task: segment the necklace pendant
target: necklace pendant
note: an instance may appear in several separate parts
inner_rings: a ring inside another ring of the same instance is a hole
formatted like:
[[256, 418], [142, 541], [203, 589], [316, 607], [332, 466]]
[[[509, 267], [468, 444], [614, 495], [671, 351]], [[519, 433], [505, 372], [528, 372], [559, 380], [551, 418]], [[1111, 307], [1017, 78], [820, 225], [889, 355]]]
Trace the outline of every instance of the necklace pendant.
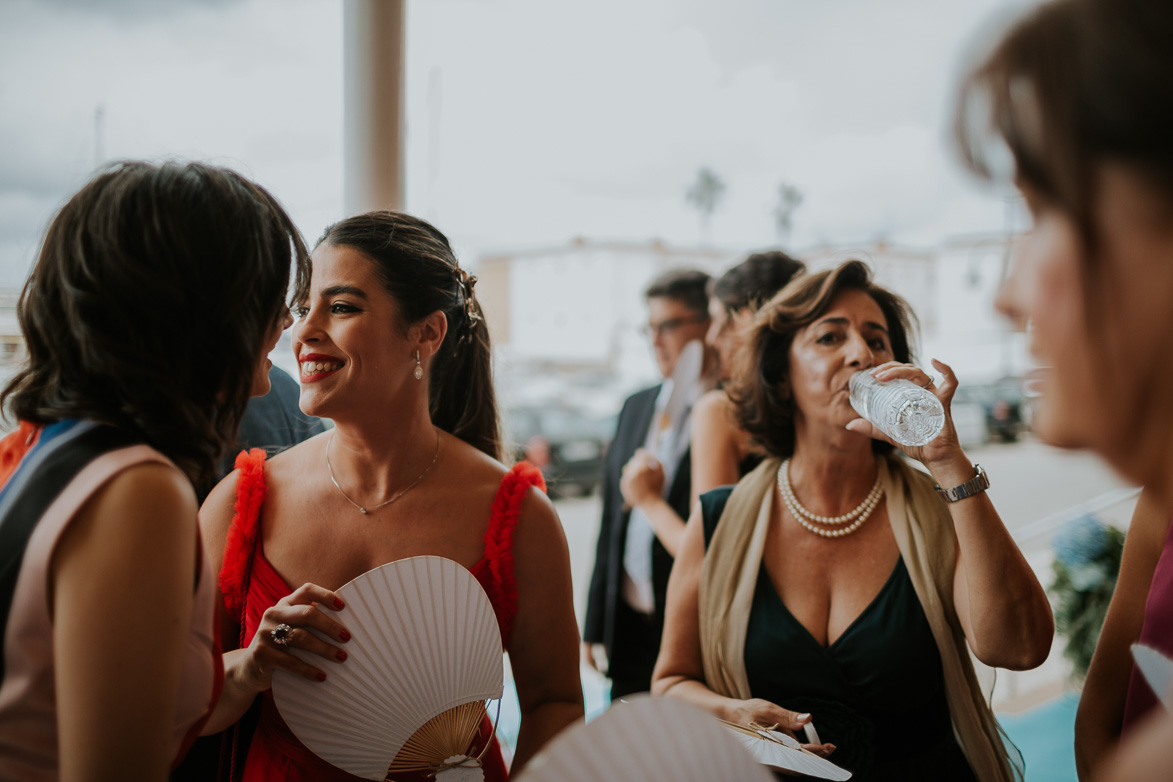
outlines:
[[359, 512], [364, 515], [368, 514], [367, 508], [359, 506]]

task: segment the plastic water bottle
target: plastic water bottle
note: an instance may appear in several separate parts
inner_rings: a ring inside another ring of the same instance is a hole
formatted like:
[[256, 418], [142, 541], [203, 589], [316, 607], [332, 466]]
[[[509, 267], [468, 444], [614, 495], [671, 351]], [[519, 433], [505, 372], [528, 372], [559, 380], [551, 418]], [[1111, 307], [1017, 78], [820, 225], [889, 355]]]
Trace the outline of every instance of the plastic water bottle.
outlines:
[[849, 382], [850, 403], [858, 414], [872, 423], [894, 441], [904, 446], [921, 446], [930, 442], [938, 436], [944, 427], [945, 417], [944, 409], [937, 397], [928, 390], [910, 381], [903, 379], [880, 382], [867, 371], [861, 371], [852, 376]]

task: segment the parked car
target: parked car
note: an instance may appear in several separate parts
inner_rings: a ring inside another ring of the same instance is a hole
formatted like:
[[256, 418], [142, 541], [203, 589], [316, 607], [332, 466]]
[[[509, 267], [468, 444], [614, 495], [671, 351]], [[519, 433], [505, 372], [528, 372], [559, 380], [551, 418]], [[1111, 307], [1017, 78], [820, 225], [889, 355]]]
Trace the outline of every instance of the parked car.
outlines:
[[586, 496], [594, 491], [602, 480], [604, 455], [615, 428], [615, 417], [598, 417], [577, 409], [554, 405], [509, 408], [505, 410], [505, 431], [508, 448], [518, 460], [525, 459], [541, 469], [552, 496]]
[[983, 412], [986, 439], [992, 441], [1015, 442], [1021, 433], [1027, 430], [1025, 419], [1025, 402], [1020, 379], [1015, 377], [1003, 377], [991, 383], [965, 386], [959, 388], [953, 404], [954, 416], [956, 421], [957, 399], [979, 403]]
[[987, 403], [987, 424], [991, 437], [1007, 442], [1015, 442], [1025, 429], [1023, 410], [1024, 400], [1020, 378], [1012, 377], [1003, 377], [991, 385]]

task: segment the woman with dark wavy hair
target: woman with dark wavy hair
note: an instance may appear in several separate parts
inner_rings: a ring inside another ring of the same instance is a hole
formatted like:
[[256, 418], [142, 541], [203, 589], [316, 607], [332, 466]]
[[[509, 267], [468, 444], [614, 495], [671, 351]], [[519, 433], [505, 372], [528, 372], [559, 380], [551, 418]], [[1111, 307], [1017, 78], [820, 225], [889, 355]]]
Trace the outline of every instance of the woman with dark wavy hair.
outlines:
[[828, 755], [861, 780], [1005, 780], [1015, 775], [996, 722], [978, 687], [969, 651], [985, 664], [1023, 670], [1040, 664], [1049, 652], [1054, 626], [1047, 597], [984, 493], [989, 481], [961, 450], [948, 413], [943, 433], [924, 447], [903, 447], [904, 454], [922, 463], [929, 474], [913, 469], [869, 422], [859, 418], [849, 403], [848, 381], [863, 370], [882, 381], [903, 378], [932, 390], [947, 412], [958, 382], [947, 365], [933, 362], [945, 378], [939, 387], [911, 362], [910, 311], [900, 298], [872, 282], [866, 265], [852, 260], [837, 268], [800, 277], [759, 310], [738, 362], [731, 391], [741, 424], [770, 457], [735, 486], [706, 493], [690, 520], [671, 577], [663, 644], [652, 691], [693, 701], [733, 723], [777, 725], [794, 734], [814, 724], [807, 748]]
[[1031, 378], [1042, 396], [1032, 427], [1041, 438], [1059, 446], [1091, 449], [1143, 491], [1127, 533], [1119, 576], [1081, 695], [1075, 726], [1075, 757], [1080, 779], [1091, 779], [1121, 745], [1138, 742], [1116, 773], [1120, 779], [1168, 779], [1173, 743], [1173, 720], [1158, 702], [1171, 694], [1154, 691], [1134, 663], [1130, 647], [1139, 642], [1173, 657], [1173, 407], [1168, 402], [1173, 380], [1167, 340], [1173, 331], [1173, 108], [1173, 5], [1155, 0], [1063, 0], [1040, 5], [1010, 29], [964, 83], [958, 103], [957, 134], [967, 164], [982, 176], [1013, 180], [1029, 208], [1033, 223], [997, 304], [1029, 333], [1029, 349], [1041, 368]]
[[215, 572], [202, 550], [197, 521], [197, 488], [206, 490], [222, 453], [231, 445], [249, 396], [268, 391], [268, 353], [291, 320], [284, 301], [293, 260], [304, 261], [305, 248], [289, 217], [265, 190], [232, 172], [204, 165], [123, 163], [101, 173], [68, 201], [51, 223], [17, 308], [29, 358], [2, 394], [7, 411], [20, 425], [0, 445], [0, 626], [3, 650], [0, 686], [0, 778], [7, 780], [163, 779], [208, 719], [221, 687], [221, 657], [215, 639]]
[[[308, 262], [298, 266], [293, 342], [300, 368], [302, 410], [334, 421], [334, 428], [266, 461], [262, 451], [240, 454], [236, 471], [212, 492], [200, 513], [207, 535], [214, 542], [226, 612], [225, 639], [240, 639], [241, 650], [229, 654], [228, 678], [250, 683], [242, 692], [268, 690], [274, 666], [314, 679], [326, 674], [286, 652], [291, 645], [330, 659], [345, 659], [346, 631], [311, 606], [332, 594], [314, 585], [336, 588], [379, 565], [417, 555], [438, 555], [461, 563], [478, 578], [494, 606], [514, 673], [522, 715], [513, 769], [521, 767], [548, 738], [583, 714], [568, 552], [562, 529], [538, 470], [523, 462], [508, 470], [502, 463], [488, 329], [474, 293], [475, 279], [460, 268], [445, 236], [423, 220], [396, 212], [371, 212], [329, 226]], [[316, 757], [289, 731], [267, 693], [243, 771], [245, 780], [355, 780]], [[477, 747], [492, 743], [484, 760], [486, 780], [505, 779], [505, 764], [486, 720]], [[320, 642], [306, 627], [319, 628], [339, 645]], [[251, 699], [239, 699], [234, 708], [238, 716]]]

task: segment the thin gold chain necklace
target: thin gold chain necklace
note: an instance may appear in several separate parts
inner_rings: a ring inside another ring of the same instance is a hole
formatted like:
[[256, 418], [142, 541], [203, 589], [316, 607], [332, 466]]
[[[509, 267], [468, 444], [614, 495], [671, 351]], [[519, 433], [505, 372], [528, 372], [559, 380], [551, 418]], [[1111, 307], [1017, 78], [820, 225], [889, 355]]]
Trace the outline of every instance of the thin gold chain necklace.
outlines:
[[335, 476], [330, 459], [330, 448], [335, 433], [332, 429], [326, 448], [325, 455], [330, 479], [342, 496], [362, 514], [366, 515], [371, 511], [387, 506], [397, 501], [418, 484], [432, 468], [437, 460], [440, 447], [440, 437], [439, 430], [434, 427], [436, 434], [436, 446], [433, 458], [427, 467], [412, 483], [389, 499], [379, 504], [368, 508], [354, 501], [341, 487]]

